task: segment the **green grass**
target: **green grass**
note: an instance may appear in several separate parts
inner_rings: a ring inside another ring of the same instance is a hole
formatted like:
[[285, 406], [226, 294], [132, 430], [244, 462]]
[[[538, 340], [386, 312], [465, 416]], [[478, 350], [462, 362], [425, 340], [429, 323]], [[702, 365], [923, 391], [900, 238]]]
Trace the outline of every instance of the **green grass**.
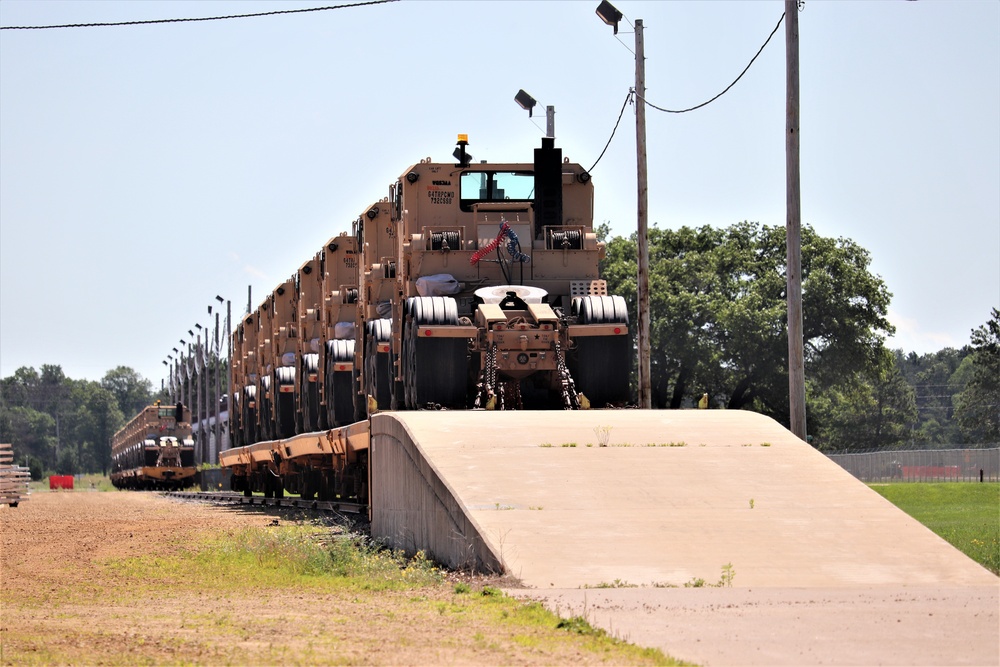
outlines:
[[142, 556], [112, 561], [108, 566], [131, 581], [167, 585], [183, 578], [198, 587], [223, 592], [230, 588], [266, 588], [276, 586], [298, 586], [315, 590], [349, 589], [359, 591], [407, 590], [441, 583], [444, 579], [439, 569], [420, 552], [409, 558], [403, 552], [383, 548], [367, 537], [353, 534], [335, 533], [321, 527], [304, 524], [277, 528], [252, 527], [215, 539], [179, 557]]
[[[385, 601], [386, 614], [412, 618], [417, 625], [433, 618], [481, 629], [476, 633], [486, 647], [508, 641], [540, 651], [559, 650], [569, 643], [614, 664], [682, 665], [658, 650], [639, 647], [591, 626], [583, 618], [561, 619], [538, 603], [525, 603], [506, 595], [501, 589], [487, 585], [476, 589], [463, 582], [449, 583], [440, 570], [420, 552], [410, 557], [399, 551], [383, 548], [369, 538], [305, 523], [291, 526], [247, 528], [218, 536], [173, 555], [135, 557], [105, 561], [104, 568], [115, 578], [119, 599], [111, 598], [108, 603], [122, 602], [179, 586], [203, 591], [224, 598], [256, 591], [296, 590], [307, 596], [326, 594], [357, 603], [373, 594]], [[244, 631], [220, 616], [213, 624], [215, 636]], [[489, 637], [482, 635], [483, 628], [490, 628]]]
[[1000, 483], [949, 482], [945, 483], [913, 483], [871, 484], [871, 488], [974, 560], [996, 574], [1000, 574]]

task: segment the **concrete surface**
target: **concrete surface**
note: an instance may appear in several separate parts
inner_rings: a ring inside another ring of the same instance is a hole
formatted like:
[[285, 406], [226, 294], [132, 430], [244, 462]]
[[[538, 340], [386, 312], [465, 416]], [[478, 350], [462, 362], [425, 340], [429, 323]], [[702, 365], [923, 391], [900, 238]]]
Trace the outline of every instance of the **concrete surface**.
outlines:
[[781, 588], [581, 589], [554, 591], [513, 590], [508, 593], [538, 601], [565, 617], [580, 615], [613, 635], [642, 646], [655, 647], [675, 658], [706, 666], [909, 665], [933, 666], [958, 665], [1000, 665], [1000, 599], [997, 586], [944, 586], [922, 585], [824, 588]]
[[[713, 665], [766, 664], [998, 664], [997, 578], [769, 418], [743, 411], [656, 411], [618, 410], [574, 412], [419, 412], [378, 414], [372, 421], [373, 489], [373, 533], [406, 548], [427, 548], [437, 558], [453, 565], [499, 563], [524, 585], [523, 592], [563, 611], [587, 609], [590, 620], [643, 645], [659, 646], [673, 656]], [[707, 584], [730, 583], [732, 588], [684, 588], [702, 581]]]

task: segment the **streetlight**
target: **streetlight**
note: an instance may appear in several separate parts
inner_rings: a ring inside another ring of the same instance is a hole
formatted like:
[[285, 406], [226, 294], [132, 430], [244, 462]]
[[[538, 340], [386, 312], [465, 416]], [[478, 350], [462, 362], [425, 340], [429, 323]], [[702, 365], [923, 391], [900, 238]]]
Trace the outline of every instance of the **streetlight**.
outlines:
[[[635, 19], [635, 86], [637, 173], [637, 226], [638, 254], [637, 297], [638, 329], [637, 342], [638, 352], [639, 408], [651, 409], [650, 338], [647, 219], [648, 214], [647, 158], [646, 154], [644, 60], [643, 23], [641, 19]], [[615, 35], [623, 14], [606, 0], [602, 0], [596, 12], [603, 22], [613, 26]]]
[[[214, 404], [213, 408], [214, 418], [214, 439], [216, 451], [221, 451], [221, 411], [220, 375], [219, 371], [220, 361], [219, 355], [220, 349], [219, 338], [220, 318], [220, 314], [217, 310], [214, 312], [215, 318], [215, 323], [214, 332], [211, 350], [211, 357], [214, 361]], [[213, 304], [209, 304], [206, 308], [210, 317], [213, 313]], [[225, 303], [224, 299], [218, 295], [214, 298], [220, 304]], [[208, 336], [206, 328], [206, 340]]]
[[[520, 89], [514, 98], [516, 103], [529, 112], [529, 118], [532, 118], [532, 111], [537, 102], [532, 96], [522, 89]], [[555, 123], [554, 114], [555, 116], [554, 106], [546, 106], [546, 137], [555, 138]]]
[[598, 7], [596, 11], [597, 15], [608, 25], [612, 25], [614, 29], [614, 34], [618, 34], [618, 24], [624, 15], [609, 2], [607, 0], [603, 0]]
[[[226, 391], [227, 400], [226, 405], [228, 415], [232, 402], [232, 396], [228, 373], [231, 373], [232, 354], [231, 317], [231, 302], [218, 295], [215, 298], [220, 304], [225, 303], [226, 307], [225, 333], [227, 346], [227, 368]], [[231, 437], [232, 429], [226, 429]]]

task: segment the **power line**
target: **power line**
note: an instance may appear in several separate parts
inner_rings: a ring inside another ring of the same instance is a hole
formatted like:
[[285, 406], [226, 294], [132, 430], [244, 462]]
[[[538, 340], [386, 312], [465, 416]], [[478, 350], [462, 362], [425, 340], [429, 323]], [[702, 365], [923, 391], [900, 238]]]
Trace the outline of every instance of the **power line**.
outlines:
[[119, 22], [26, 26], [0, 26], [0, 30], [28, 30], [105, 27], [113, 27], [173, 23], [199, 22], [258, 17], [323, 11], [382, 4], [399, 0], [369, 0], [365, 2], [289, 10], [280, 10], [256, 13], [196, 18], [162, 19]]
[[775, 27], [759, 50], [744, 69], [734, 81], [722, 91], [707, 101], [689, 108], [680, 110], [672, 110], [659, 107], [640, 97], [649, 106], [662, 112], [677, 114], [684, 113], [699, 109], [713, 102], [718, 99], [727, 92], [744, 76], [767, 45], [777, 31], [785, 17], [784, 12]]
[[600, 155], [592, 166], [587, 172], [592, 172], [605, 153], [611, 142], [618, 128], [626, 106], [634, 94], [634, 90], [631, 88], [624, 102], [615, 126], [605, 146]]

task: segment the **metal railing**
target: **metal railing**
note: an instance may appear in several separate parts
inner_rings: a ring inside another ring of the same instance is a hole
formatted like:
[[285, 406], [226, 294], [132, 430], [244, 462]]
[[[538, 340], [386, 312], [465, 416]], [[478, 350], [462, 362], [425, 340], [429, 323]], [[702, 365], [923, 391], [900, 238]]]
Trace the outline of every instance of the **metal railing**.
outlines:
[[842, 454], [828, 454], [829, 458], [860, 480], [866, 482], [932, 482], [973, 481], [995, 482], [1000, 481], [1000, 448], [985, 449], [884, 450], [875, 452]]

